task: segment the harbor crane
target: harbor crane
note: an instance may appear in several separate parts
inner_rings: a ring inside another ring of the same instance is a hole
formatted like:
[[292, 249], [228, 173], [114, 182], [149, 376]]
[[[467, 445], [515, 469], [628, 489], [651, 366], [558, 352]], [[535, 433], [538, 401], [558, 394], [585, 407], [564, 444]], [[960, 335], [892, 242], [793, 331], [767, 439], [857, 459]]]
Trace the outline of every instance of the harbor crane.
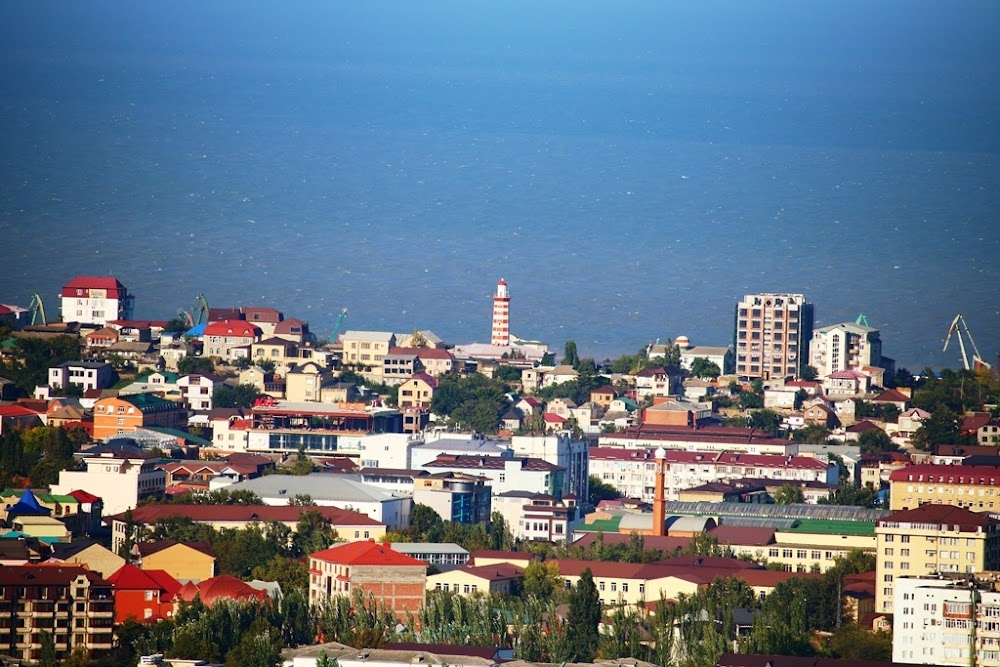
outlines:
[[190, 312], [183, 309], [178, 310], [177, 315], [185, 320], [186, 325], [190, 328], [201, 324], [208, 320], [209, 308], [208, 303], [204, 294], [199, 294], [196, 298], [196, 307]]
[[[970, 330], [966, 321], [962, 314], [958, 314], [954, 319], [950, 325], [942, 352], [947, 351], [952, 335], [956, 336], [959, 346], [964, 369], [967, 370], [975, 370], [981, 368], [991, 368], [990, 364], [983, 360], [975, 343]], [[971, 364], [963, 337], [963, 331], [968, 340], [973, 352]]]
[[31, 325], [36, 325], [38, 318], [42, 321], [39, 323], [46, 326], [47, 322], [44, 307], [41, 297], [38, 293], [34, 293], [28, 308], [31, 313]]
[[333, 343], [337, 342], [337, 337], [348, 313], [348, 309], [344, 306], [341, 310], [337, 321], [329, 337], [329, 342]]

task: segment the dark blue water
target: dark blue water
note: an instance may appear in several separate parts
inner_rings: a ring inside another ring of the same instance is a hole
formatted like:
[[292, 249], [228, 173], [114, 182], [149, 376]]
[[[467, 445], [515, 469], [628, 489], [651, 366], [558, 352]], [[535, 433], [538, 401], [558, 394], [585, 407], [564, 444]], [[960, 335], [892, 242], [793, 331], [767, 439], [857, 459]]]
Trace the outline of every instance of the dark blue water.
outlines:
[[0, 12], [0, 302], [25, 304], [36, 291], [54, 312], [60, 286], [78, 274], [114, 274], [136, 294], [136, 316], [165, 319], [203, 292], [213, 306], [272, 305], [309, 321], [321, 335], [331, 328], [341, 307], [349, 308], [347, 327], [404, 331], [428, 327], [451, 342], [488, 341], [492, 288], [501, 276], [512, 285], [512, 331], [556, 347], [573, 337], [583, 354], [601, 357], [634, 351], [652, 339], [686, 335], [701, 345], [727, 344], [731, 336], [735, 301], [745, 292], [802, 292], [815, 304], [818, 326], [866, 314], [881, 331], [885, 353], [909, 368], [957, 366], [957, 353], [940, 354], [948, 323], [963, 312], [985, 357], [1000, 353], [1000, 239], [996, 217], [1000, 206], [1000, 57], [994, 36], [1000, 5], [990, 1], [962, 2], [806, 3], [777, 2], [475, 3], [446, 2], [198, 3], [3, 3]]

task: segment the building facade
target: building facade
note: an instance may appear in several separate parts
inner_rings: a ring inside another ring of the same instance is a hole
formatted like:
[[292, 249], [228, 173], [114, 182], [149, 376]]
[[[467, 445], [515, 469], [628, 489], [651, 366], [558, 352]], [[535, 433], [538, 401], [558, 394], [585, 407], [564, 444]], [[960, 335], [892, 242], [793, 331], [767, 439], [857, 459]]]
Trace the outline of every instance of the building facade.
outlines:
[[140, 499], [162, 495], [165, 491], [166, 472], [156, 468], [157, 456], [143, 452], [107, 447], [84, 459], [86, 471], [60, 471], [58, 484], [52, 485], [51, 492], [55, 494], [68, 494], [79, 489], [100, 496], [103, 501], [104, 511], [109, 514], [116, 514], [136, 507]]
[[814, 329], [809, 347], [809, 364], [815, 368], [819, 377], [824, 377], [838, 371], [847, 370], [860, 370], [866, 366], [880, 367], [882, 362], [880, 333], [877, 329], [859, 323], [847, 322]]
[[352, 596], [357, 592], [382, 604], [401, 618], [408, 612], [416, 614], [426, 601], [427, 563], [393, 550], [389, 544], [383, 544], [372, 541], [359, 541], [339, 545], [312, 554], [309, 558], [309, 602], [314, 605], [320, 605], [335, 596]]
[[1000, 520], [962, 508], [945, 505], [926, 504], [914, 509], [897, 511], [879, 520], [876, 526], [876, 558], [877, 568], [876, 613], [891, 613], [900, 602], [895, 587], [895, 577], [907, 576], [936, 575], [940, 573], [972, 575], [976, 573], [1000, 568]]
[[890, 473], [889, 480], [891, 510], [911, 509], [926, 503], [952, 505], [979, 511], [995, 511], [1000, 509], [1000, 468], [992, 466], [960, 466], [924, 464], [903, 467]]
[[797, 377], [800, 369], [808, 359], [809, 343], [813, 328], [814, 309], [803, 294], [762, 293], [746, 295], [736, 306], [735, 348], [736, 356], [735, 372], [739, 377], [769, 379], [776, 378]]
[[64, 286], [60, 294], [60, 310], [63, 321], [104, 326], [111, 320], [132, 320], [134, 304], [134, 296], [129, 293], [126, 287], [115, 278], [110, 276], [80, 276], [74, 278]]

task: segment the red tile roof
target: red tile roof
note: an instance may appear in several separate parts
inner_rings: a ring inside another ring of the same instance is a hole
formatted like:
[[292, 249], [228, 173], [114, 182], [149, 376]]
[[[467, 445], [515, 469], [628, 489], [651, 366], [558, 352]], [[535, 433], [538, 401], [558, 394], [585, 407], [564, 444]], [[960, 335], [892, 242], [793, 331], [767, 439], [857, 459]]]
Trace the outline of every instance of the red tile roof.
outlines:
[[442, 348], [399, 348], [417, 356], [422, 359], [454, 360], [454, 356], [446, 349]]
[[34, 416], [39, 416], [40, 412], [30, 409], [19, 404], [11, 404], [4, 406], [0, 406], [0, 417], [16, 418]]
[[991, 529], [996, 530], [995, 526], [1000, 526], [1000, 520], [994, 519], [984, 514], [980, 514], [958, 506], [927, 503], [913, 509], [896, 511], [879, 520], [877, 526], [882, 527], [892, 524], [926, 524], [942, 526], [958, 526], [962, 532], [977, 532], [981, 529]]
[[909, 397], [895, 389], [890, 389], [883, 392], [873, 399], [871, 400], [874, 402], [906, 403], [910, 401]]
[[[186, 517], [196, 522], [229, 522], [270, 521], [293, 522], [298, 520], [304, 511], [316, 511], [332, 524], [336, 525], [369, 526], [379, 526], [383, 524], [360, 513], [329, 506], [307, 507], [259, 505], [194, 505], [172, 504], [151, 504], [132, 509], [132, 518], [136, 523], [147, 524], [168, 517]], [[109, 518], [123, 520], [126, 514], [122, 513]]]
[[6, 566], [0, 567], [0, 586], [6, 586], [17, 584], [36, 586], [65, 585], [82, 575], [95, 584], [110, 585], [99, 574], [81, 566], [26, 565], [28, 566]]
[[218, 599], [249, 600], [263, 601], [268, 599], [268, 592], [253, 588], [246, 583], [234, 577], [227, 575], [220, 575], [195, 584], [191, 582], [185, 583], [178, 593], [178, 597], [187, 602], [191, 602], [198, 596], [204, 604], [210, 606]]
[[262, 333], [260, 328], [252, 324], [242, 320], [225, 320], [210, 323], [205, 327], [204, 336], [229, 336], [251, 338], [258, 338]]
[[127, 563], [108, 577], [108, 581], [118, 590], [154, 590], [166, 594], [167, 600], [180, 590], [181, 584], [164, 570], [143, 570], [132, 564]]
[[76, 499], [80, 504], [93, 503], [102, 499], [101, 498], [83, 490], [74, 490], [67, 494], [68, 495]]
[[107, 290], [107, 298], [120, 298], [127, 289], [116, 278], [109, 276], [78, 276], [69, 281], [62, 289], [61, 296], [66, 297], [75, 297], [77, 289], [89, 290], [92, 289], [100, 289]]
[[314, 559], [347, 565], [358, 566], [410, 566], [426, 568], [426, 563], [410, 556], [394, 551], [389, 544], [384, 544], [372, 541], [359, 541], [339, 545], [311, 554], [310, 559]]
[[215, 556], [211, 543], [206, 541], [196, 542], [182, 542], [175, 540], [160, 540], [149, 542], [140, 542], [135, 546], [140, 556], [146, 556], [154, 554], [176, 545], [180, 545], [191, 549], [212, 557]]
[[908, 466], [894, 471], [889, 476], [890, 482], [899, 482], [908, 481], [938, 483], [948, 483], [991, 486], [1000, 486], [1000, 467], [992, 466], [958, 466], [931, 464], [920, 464]]

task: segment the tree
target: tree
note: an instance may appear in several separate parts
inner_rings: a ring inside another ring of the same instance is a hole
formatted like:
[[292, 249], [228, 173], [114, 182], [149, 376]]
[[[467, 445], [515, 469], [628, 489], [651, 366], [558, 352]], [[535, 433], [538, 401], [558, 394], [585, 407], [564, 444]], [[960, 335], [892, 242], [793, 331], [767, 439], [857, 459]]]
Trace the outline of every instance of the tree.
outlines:
[[753, 412], [749, 418], [748, 425], [752, 428], [762, 431], [766, 433], [773, 434], [777, 432], [782, 422], [782, 417], [777, 413], [769, 409], [761, 409]]
[[886, 631], [870, 632], [855, 625], [845, 625], [835, 630], [830, 637], [828, 646], [834, 657], [847, 660], [883, 661], [888, 662], [892, 660], [892, 635]]
[[958, 415], [944, 405], [940, 405], [934, 409], [929, 418], [923, 421], [913, 437], [912, 442], [916, 448], [925, 451], [933, 451], [934, 447], [941, 444], [958, 444], [960, 434], [960, 424]]
[[506, 364], [502, 364], [496, 368], [493, 374], [494, 378], [501, 380], [507, 383], [517, 383], [521, 381], [521, 371], [517, 367]]
[[52, 634], [46, 630], [42, 630], [39, 635], [39, 639], [41, 646], [38, 667], [58, 667], [59, 663], [55, 643]]
[[861, 454], [876, 454], [884, 452], [898, 451], [898, 447], [886, 433], [880, 429], [873, 429], [860, 434], [858, 441]]
[[818, 376], [818, 370], [813, 366], [809, 365], [805, 365], [800, 368], [799, 374], [799, 379], [807, 381], [814, 381]]
[[829, 440], [831, 432], [828, 428], [820, 424], [809, 424], [793, 432], [792, 436], [794, 440], [800, 443], [813, 444], [824, 444]]
[[774, 499], [776, 504], [783, 505], [802, 503], [804, 502], [804, 495], [801, 488], [790, 484], [784, 484], [775, 494]]
[[562, 364], [574, 367], [574, 368], [578, 365], [580, 360], [578, 355], [576, 342], [571, 339], [565, 342], [564, 349], [564, 355], [562, 360]]
[[739, 405], [745, 409], [762, 409], [764, 404], [762, 395], [752, 392], [742, 392], [739, 397]]
[[692, 362], [690, 371], [692, 376], [707, 379], [715, 379], [721, 374], [721, 370], [717, 364], [703, 357], [697, 357]]
[[200, 373], [215, 373], [215, 367], [213, 361], [207, 357], [193, 356], [189, 354], [181, 359], [177, 362], [178, 372], [182, 375], [186, 375]]
[[235, 387], [223, 384], [216, 388], [213, 393], [213, 407], [218, 408], [251, 408], [256, 400], [263, 395], [255, 385], [249, 384], [240, 384]]
[[527, 597], [533, 597], [543, 600], [549, 600], [557, 595], [561, 595], [564, 589], [562, 578], [557, 564], [552, 562], [531, 561], [523, 572], [522, 588], [523, 594]]
[[610, 500], [620, 498], [622, 495], [613, 485], [606, 483], [595, 475], [590, 475], [588, 482], [589, 491], [588, 492], [588, 501], [591, 506], [596, 507], [601, 500]]
[[[438, 513], [433, 508], [416, 502], [413, 507], [410, 514], [411, 530], [415, 537], [426, 538], [436, 531], [443, 531], [443, 521]], [[433, 541], [431, 540], [421, 539], [421, 541]]]
[[602, 612], [600, 598], [591, 570], [587, 568], [582, 573], [577, 583], [570, 592], [567, 620], [569, 627], [569, 661], [588, 663], [594, 661], [600, 641], [599, 628]]

